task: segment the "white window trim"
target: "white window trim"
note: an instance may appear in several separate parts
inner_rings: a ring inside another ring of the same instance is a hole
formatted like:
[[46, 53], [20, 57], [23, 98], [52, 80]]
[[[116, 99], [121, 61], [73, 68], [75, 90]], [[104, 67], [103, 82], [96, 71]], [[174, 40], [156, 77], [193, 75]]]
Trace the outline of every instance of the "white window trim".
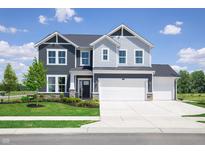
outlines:
[[[80, 51], [80, 66], [90, 66], [90, 51], [86, 50], [87, 51]], [[82, 53], [84, 52], [88, 52], [88, 64], [82, 64]]]
[[[134, 64], [137, 65], [144, 65], [144, 49], [134, 49]], [[136, 51], [142, 51], [142, 63], [136, 63]]]
[[[67, 93], [67, 75], [47, 75], [46, 91], [48, 93]], [[50, 77], [55, 77], [55, 92], [49, 92], [48, 83], [48, 78]], [[59, 92], [58, 81], [58, 77], [65, 77], [65, 92]]]
[[[128, 57], [127, 53], [127, 49], [119, 49], [118, 52], [118, 57], [117, 61], [118, 59], [118, 64], [121, 65], [126, 65], [127, 64], [127, 57]], [[126, 62], [126, 63], [120, 63], [119, 58], [120, 58], [119, 54], [120, 50], [121, 52], [122, 50], [126, 52], [126, 58], [125, 56]]]
[[[101, 61], [105, 62], [109, 61], [109, 48], [102, 48], [101, 53]], [[104, 60], [103, 57], [103, 51], [106, 50], [107, 50], [107, 60]]]
[[[67, 65], [67, 49], [47, 49], [47, 65]], [[58, 55], [59, 51], [65, 51], [65, 64], [61, 64], [59, 63], [59, 59]], [[55, 51], [56, 55], [55, 59], [55, 63], [49, 63], [49, 51]]]

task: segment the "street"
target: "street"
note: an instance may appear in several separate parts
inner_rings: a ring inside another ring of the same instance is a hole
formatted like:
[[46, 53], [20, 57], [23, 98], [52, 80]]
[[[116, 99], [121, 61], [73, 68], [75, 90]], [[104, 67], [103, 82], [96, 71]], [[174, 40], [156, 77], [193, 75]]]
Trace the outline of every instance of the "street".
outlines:
[[205, 134], [174, 134], [152, 133], [147, 133], [145, 134], [141, 133], [135, 134], [60, 134], [38, 135], [0, 135], [0, 144], [3, 145], [51, 145], [49, 144], [56, 145], [108, 145], [119, 145], [117, 144], [124, 145], [130, 145], [128, 144], [135, 145], [176, 145], [195, 145], [199, 144], [204, 145], [205, 143]]

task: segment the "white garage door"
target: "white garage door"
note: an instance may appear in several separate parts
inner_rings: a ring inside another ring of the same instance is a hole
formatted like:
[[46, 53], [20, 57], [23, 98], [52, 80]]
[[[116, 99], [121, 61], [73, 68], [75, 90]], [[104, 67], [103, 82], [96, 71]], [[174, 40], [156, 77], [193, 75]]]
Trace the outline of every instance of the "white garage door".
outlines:
[[164, 77], [154, 77], [153, 80], [153, 99], [156, 100], [174, 100], [174, 78]]
[[99, 92], [100, 100], [102, 101], [106, 100], [111, 101], [130, 101], [145, 100], [146, 93], [147, 81], [146, 79], [123, 79], [99, 79]]

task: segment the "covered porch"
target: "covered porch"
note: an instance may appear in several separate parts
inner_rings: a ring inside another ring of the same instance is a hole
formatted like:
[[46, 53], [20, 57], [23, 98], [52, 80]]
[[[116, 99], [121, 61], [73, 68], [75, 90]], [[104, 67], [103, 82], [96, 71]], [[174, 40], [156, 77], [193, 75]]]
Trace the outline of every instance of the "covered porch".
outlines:
[[70, 77], [70, 81], [69, 96], [72, 97], [78, 97], [82, 99], [90, 99], [92, 98], [93, 86], [93, 74], [91, 70], [90, 69], [76, 68], [69, 71]]

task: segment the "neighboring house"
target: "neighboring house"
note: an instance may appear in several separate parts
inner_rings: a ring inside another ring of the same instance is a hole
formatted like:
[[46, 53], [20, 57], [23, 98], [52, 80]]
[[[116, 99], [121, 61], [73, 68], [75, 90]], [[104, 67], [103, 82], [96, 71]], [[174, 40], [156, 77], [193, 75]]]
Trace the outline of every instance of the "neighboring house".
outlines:
[[43, 62], [45, 67], [47, 70], [47, 86], [40, 91], [44, 93], [52, 93], [56, 94], [63, 93], [72, 97], [79, 97], [83, 99], [94, 98], [98, 98], [101, 100], [129, 100], [133, 101], [140, 100], [172, 100], [176, 99], [176, 79], [178, 78], [178, 74], [168, 65], [152, 64], [152, 60], [151, 49], [153, 48], [153, 44], [148, 41], [126, 26], [124, 24], [119, 26], [107, 34], [103, 35], [71, 34], [62, 34], [58, 32], [55, 32], [49, 35], [35, 45], [38, 49], [39, 54], [38, 59]]

